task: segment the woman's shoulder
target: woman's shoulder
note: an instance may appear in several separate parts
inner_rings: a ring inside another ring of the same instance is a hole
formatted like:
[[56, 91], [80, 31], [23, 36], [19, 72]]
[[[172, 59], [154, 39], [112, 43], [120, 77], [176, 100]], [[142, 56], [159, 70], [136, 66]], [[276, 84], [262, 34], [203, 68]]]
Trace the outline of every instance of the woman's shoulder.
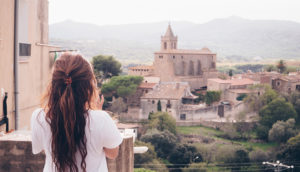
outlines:
[[44, 108], [38, 108], [34, 110], [31, 117], [31, 123], [33, 124], [37, 122], [41, 123], [41, 122], [45, 121], [45, 113], [43, 109]]
[[106, 112], [102, 110], [89, 110], [89, 115], [93, 118], [95, 118], [99, 119], [100, 118], [105, 119], [106, 118], [110, 118], [110, 115]]

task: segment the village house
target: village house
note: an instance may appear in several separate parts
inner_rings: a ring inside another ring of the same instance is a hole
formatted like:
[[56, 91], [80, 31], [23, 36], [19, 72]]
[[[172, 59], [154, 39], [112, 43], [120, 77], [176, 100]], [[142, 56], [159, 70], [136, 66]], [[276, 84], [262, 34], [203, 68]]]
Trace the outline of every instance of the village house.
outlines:
[[216, 54], [211, 52], [208, 48], [203, 48], [200, 50], [193, 50], [177, 49], [177, 36], [174, 35], [170, 25], [169, 25], [166, 32], [164, 36], [161, 36], [161, 47], [160, 51], [155, 52], [154, 62], [152, 66], [138, 66], [129, 68], [128, 75], [151, 76], [155, 76], [160, 78], [161, 82], [187, 82], [191, 89], [198, 89], [207, 86], [207, 78], [217, 78], [216, 61]]
[[246, 94], [252, 93], [254, 90], [249, 89], [250, 86], [254, 85], [255, 82], [252, 80], [247, 78], [239, 79], [234, 79], [224, 80], [217, 78], [211, 78], [213, 79], [208, 79], [208, 85], [207, 90], [210, 91], [221, 91], [221, 100], [224, 101], [228, 101], [234, 104], [239, 102], [238, 97], [243, 95]]
[[300, 91], [300, 75], [282, 75], [272, 79], [272, 89], [273, 89], [279, 92], [283, 93], [287, 93], [289, 94], [295, 91]]
[[[1, 0], [0, 13], [0, 76], [1, 80], [0, 85], [0, 96], [1, 98], [0, 107], [2, 107], [3, 93], [7, 91], [7, 107], [9, 122], [9, 129], [30, 129], [30, 120], [32, 112], [37, 108], [40, 107], [40, 100], [42, 93], [45, 89], [49, 78], [52, 65], [54, 61], [54, 54], [49, 51], [59, 49], [59, 47], [48, 45], [48, 0], [23, 0], [19, 1], [9, 0]], [[4, 115], [3, 114], [2, 108], [0, 108], [0, 116]], [[4, 130], [2, 125], [0, 131]], [[18, 5], [14, 3], [18, 1]]]
[[158, 104], [160, 101], [161, 107], [161, 111], [166, 112], [167, 112], [176, 119], [180, 119], [180, 108], [183, 103], [182, 104], [182, 100], [186, 97], [190, 97], [194, 95], [190, 92], [190, 87], [188, 83], [180, 82], [162, 82], [152, 91], [144, 95], [140, 98], [141, 103], [140, 108], [141, 110], [139, 119], [148, 119], [149, 112], [150, 113], [157, 112], [158, 110]]

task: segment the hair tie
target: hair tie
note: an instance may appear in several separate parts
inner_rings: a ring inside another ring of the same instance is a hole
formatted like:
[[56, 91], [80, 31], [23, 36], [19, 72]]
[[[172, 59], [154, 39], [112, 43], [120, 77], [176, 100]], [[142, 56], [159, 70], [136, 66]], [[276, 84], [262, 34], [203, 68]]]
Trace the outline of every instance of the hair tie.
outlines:
[[69, 85], [70, 84], [72, 83], [72, 79], [73, 78], [69, 77], [65, 79], [65, 84]]

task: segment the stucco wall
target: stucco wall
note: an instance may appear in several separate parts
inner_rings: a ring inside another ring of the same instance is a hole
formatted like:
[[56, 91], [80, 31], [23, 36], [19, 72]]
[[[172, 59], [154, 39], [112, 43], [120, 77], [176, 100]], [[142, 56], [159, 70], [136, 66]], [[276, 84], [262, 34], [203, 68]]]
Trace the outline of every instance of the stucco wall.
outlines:
[[[8, 115], [10, 128], [14, 128], [14, 83], [14, 79], [13, 65], [14, 59], [13, 57], [14, 49], [14, 2], [13, 0], [1, 0], [0, 11], [0, 116], [2, 116], [3, 115], [2, 108], [3, 97], [1, 95], [1, 91], [2, 87], [7, 93], [8, 91], [8, 97], [7, 101], [8, 105]], [[6, 128], [4, 126], [0, 128], [0, 131], [2, 131]]]

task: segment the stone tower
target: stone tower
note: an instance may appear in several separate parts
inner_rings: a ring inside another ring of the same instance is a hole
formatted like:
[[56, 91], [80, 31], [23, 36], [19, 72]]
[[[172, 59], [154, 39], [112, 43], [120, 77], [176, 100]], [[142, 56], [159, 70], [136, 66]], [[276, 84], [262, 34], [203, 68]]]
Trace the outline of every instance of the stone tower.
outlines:
[[169, 24], [166, 32], [164, 36], [161, 36], [161, 51], [165, 50], [176, 49], [177, 49], [177, 36], [174, 36], [173, 32], [171, 28], [170, 24]]

